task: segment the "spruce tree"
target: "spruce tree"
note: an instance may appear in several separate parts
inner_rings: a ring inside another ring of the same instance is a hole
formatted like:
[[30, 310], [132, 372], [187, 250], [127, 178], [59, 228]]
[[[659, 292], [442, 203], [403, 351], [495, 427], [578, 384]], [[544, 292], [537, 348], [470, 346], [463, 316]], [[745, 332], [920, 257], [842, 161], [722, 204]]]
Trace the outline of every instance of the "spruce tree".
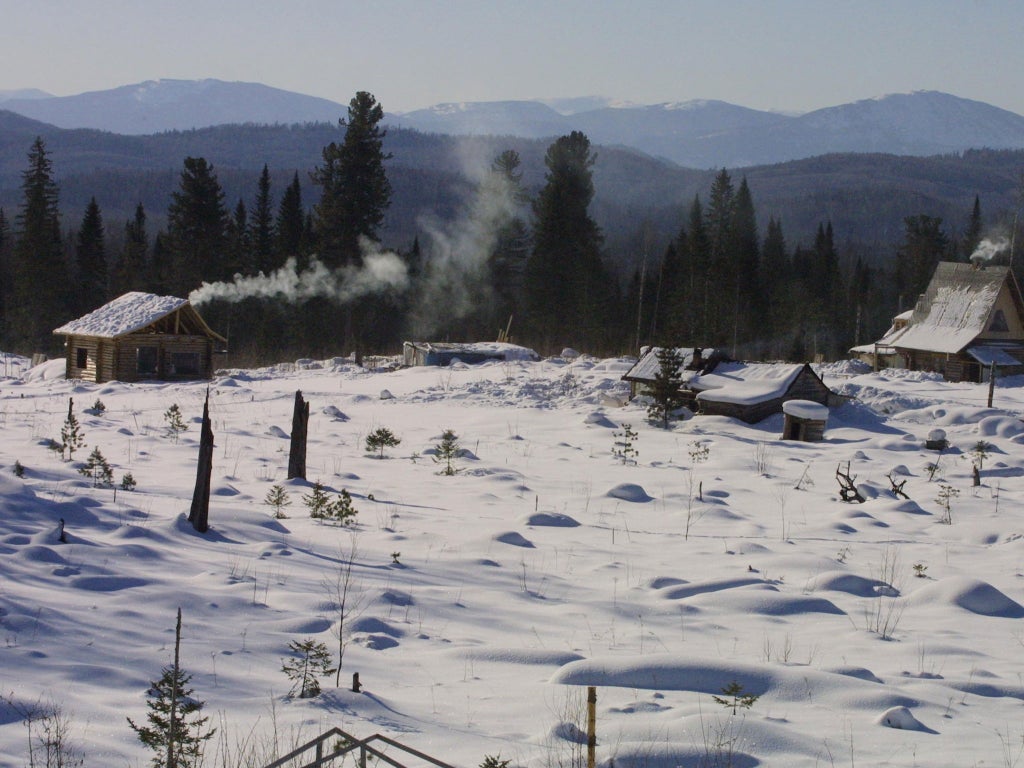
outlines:
[[43, 140], [37, 136], [28, 154], [28, 168], [22, 174], [22, 204], [15, 220], [16, 238], [12, 256], [11, 283], [8, 306], [12, 340], [18, 348], [28, 350], [53, 348], [52, 330], [55, 324], [70, 319], [67, 286], [67, 271], [61, 234], [58, 204], [58, 187], [53, 177], [53, 168]]
[[275, 247], [275, 258], [270, 264], [270, 269], [276, 269], [283, 265], [287, 258], [296, 258], [299, 262], [299, 266], [303, 268], [307, 245], [306, 214], [303, 206], [300, 180], [296, 171], [292, 181], [286, 189], [279, 204], [275, 227], [276, 240]]
[[971, 214], [963, 237], [963, 253], [964, 259], [969, 259], [980, 242], [982, 237], [983, 226], [983, 222], [980, 203], [980, 197], [976, 195], [974, 201]]
[[208, 717], [201, 716], [205, 702], [194, 698], [194, 690], [190, 685], [192, 676], [180, 667], [181, 608], [177, 614], [174, 658], [173, 665], [163, 669], [159, 680], [152, 682], [147, 694], [149, 698], [147, 720], [148, 725], [139, 726], [130, 717], [127, 722], [143, 744], [155, 752], [150, 764], [155, 768], [193, 768], [201, 763], [203, 745], [215, 734], [215, 729], [207, 728]]
[[289, 695], [301, 698], [313, 698], [321, 693], [320, 677], [326, 677], [335, 672], [332, 662], [332, 657], [325, 644], [312, 638], [307, 638], [302, 641], [293, 641], [289, 643], [289, 649], [293, 654], [293, 659], [282, 659], [282, 670], [293, 684]]
[[77, 236], [75, 257], [77, 277], [75, 284], [74, 310], [79, 316], [107, 302], [109, 290], [107, 258], [106, 254], [104, 225], [99, 207], [94, 196], [88, 204]]
[[149, 254], [149, 244], [146, 226], [146, 214], [142, 203], [138, 203], [133, 218], [125, 223], [123, 244], [120, 256], [112, 272], [111, 279], [112, 295], [120, 295], [129, 291], [149, 290], [147, 270]]
[[592, 170], [595, 160], [587, 135], [575, 131], [551, 143], [545, 156], [546, 182], [533, 204], [534, 221], [533, 248], [526, 265], [526, 283], [531, 328], [541, 345], [550, 348], [571, 343], [594, 347], [602, 342], [603, 321], [608, 314], [608, 282], [601, 256], [603, 237], [599, 228], [588, 212], [594, 193]]
[[213, 168], [204, 158], [186, 157], [180, 177], [179, 189], [172, 194], [172, 201], [168, 211], [167, 247], [169, 252], [171, 270], [167, 277], [167, 287], [173, 295], [186, 296], [203, 282], [230, 279], [232, 275], [225, 271], [224, 247], [228, 219], [223, 202], [224, 195]]
[[391, 188], [383, 164], [391, 156], [382, 149], [386, 132], [380, 125], [384, 115], [383, 108], [369, 92], [359, 90], [349, 103], [347, 119], [338, 120], [346, 136], [340, 144], [332, 142], [322, 150], [323, 164], [317, 167], [312, 174], [314, 182], [321, 187], [321, 198], [315, 209], [315, 220], [320, 260], [330, 266], [362, 263], [360, 238], [378, 243], [380, 229], [391, 198]]
[[670, 425], [674, 411], [682, 405], [681, 391], [683, 382], [680, 373], [680, 369], [684, 362], [682, 354], [676, 347], [660, 347], [655, 354], [660, 368], [655, 374], [651, 390], [651, 394], [653, 401], [648, 410], [649, 417], [661, 423], [663, 428], [667, 430]]
[[274, 250], [274, 236], [273, 203], [271, 195], [271, 183], [268, 167], [264, 164], [258, 183], [256, 195], [249, 220], [248, 240], [252, 253], [251, 267], [254, 272], [270, 273], [275, 267]]

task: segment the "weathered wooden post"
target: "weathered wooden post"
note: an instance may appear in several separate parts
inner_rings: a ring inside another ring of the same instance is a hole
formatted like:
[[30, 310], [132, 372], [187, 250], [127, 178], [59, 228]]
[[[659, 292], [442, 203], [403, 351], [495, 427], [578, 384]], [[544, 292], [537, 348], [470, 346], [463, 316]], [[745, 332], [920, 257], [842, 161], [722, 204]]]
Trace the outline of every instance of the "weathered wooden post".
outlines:
[[994, 388], [996, 375], [996, 367], [994, 359], [990, 365], [988, 395], [987, 404], [990, 409], [993, 405]]
[[301, 390], [297, 390], [295, 394], [295, 401], [293, 415], [287, 479], [301, 478], [306, 480], [306, 457], [307, 433], [309, 414], [309, 403], [303, 400]]
[[358, 672], [354, 672], [352, 676], [352, 684], [351, 691], [357, 693], [361, 692], [360, 676]]
[[596, 707], [597, 695], [595, 686], [589, 686], [587, 698], [587, 731], [588, 735], [587, 748], [587, 768], [595, 768], [596, 760]]
[[204, 404], [196, 482], [190, 511], [189, 520], [195, 530], [204, 534], [208, 529], [209, 500], [211, 487], [212, 465], [212, 459], [214, 447], [214, 437], [209, 412], [209, 389], [207, 388], [206, 399]]

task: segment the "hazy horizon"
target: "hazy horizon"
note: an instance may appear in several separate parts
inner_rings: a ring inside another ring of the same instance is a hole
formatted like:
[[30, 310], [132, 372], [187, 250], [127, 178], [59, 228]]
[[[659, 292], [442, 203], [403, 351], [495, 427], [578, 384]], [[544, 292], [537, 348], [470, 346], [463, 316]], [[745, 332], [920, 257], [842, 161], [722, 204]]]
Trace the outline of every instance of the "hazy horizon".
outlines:
[[[843, 3], [788, 0], [731, 2], [648, 0], [631, 5], [576, 0], [547, 4], [532, 0], [481, 3], [392, 0], [371, 4], [342, 4], [313, 0], [296, 9], [259, 0], [225, 0], [216, 4], [162, 0], [146, 3], [85, 1], [11, 5], [5, 12], [8, 61], [31, 62], [0, 74], [0, 90], [38, 89], [60, 97], [159, 79], [248, 81], [346, 103], [356, 90], [371, 90], [389, 112], [406, 112], [448, 102], [561, 99], [597, 96], [646, 104], [712, 99], [764, 110], [797, 113], [895, 93], [934, 89], [1024, 114], [1024, 95], [1016, 85], [1016, 74], [1024, 70], [1024, 49], [1018, 42], [1024, 23], [1024, 4], [1000, 0], [967, 4], [951, 0]], [[40, 39], [46, 40], [46, 56], [39, 56]]]

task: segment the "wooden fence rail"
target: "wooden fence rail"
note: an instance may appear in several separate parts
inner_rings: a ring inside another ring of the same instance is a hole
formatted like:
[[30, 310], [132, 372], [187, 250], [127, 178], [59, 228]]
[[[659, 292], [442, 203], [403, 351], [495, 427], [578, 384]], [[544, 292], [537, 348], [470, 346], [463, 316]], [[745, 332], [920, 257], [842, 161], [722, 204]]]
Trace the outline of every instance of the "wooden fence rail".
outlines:
[[[455, 768], [448, 764], [410, 747], [380, 734], [375, 734], [365, 739], [359, 739], [337, 728], [332, 728], [263, 768], [279, 768], [300, 758], [308, 761], [310, 752], [314, 753], [312, 761], [303, 763], [294, 768], [321, 768], [335, 759], [350, 754], [356, 754], [358, 768], [367, 768], [367, 755], [396, 768], [409, 768], [405, 764], [370, 744], [379, 743], [389, 746], [406, 754], [424, 761], [437, 768]], [[336, 740], [334, 744], [329, 743], [332, 739]]]

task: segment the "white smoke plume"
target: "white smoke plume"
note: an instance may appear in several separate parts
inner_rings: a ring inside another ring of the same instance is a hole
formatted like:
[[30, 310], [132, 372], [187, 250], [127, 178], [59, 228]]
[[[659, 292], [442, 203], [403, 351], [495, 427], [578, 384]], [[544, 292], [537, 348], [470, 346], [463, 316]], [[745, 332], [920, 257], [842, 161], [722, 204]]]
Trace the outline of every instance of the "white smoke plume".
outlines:
[[307, 269], [299, 272], [295, 258], [289, 258], [283, 267], [267, 275], [244, 276], [238, 275], [230, 282], [205, 283], [189, 295], [190, 302], [195, 305], [215, 300], [237, 302], [249, 298], [272, 298], [288, 302], [299, 302], [318, 297], [344, 303], [360, 297], [389, 290], [402, 291], [408, 287], [409, 279], [406, 265], [399, 256], [392, 252], [374, 250], [367, 240], [361, 244], [363, 249], [363, 263], [361, 267], [349, 266], [331, 270], [313, 257]]
[[459, 217], [450, 222], [422, 219], [418, 222], [426, 235], [424, 254], [424, 279], [410, 319], [411, 330], [414, 335], [424, 337], [434, 334], [448, 322], [460, 319], [493, 301], [494, 293], [488, 278], [488, 260], [495, 248], [501, 229], [510, 223], [521, 207], [514, 186], [499, 173], [477, 169], [475, 173], [467, 170], [467, 176], [480, 179], [475, 193]]
[[970, 261], [989, 261], [1010, 248], [1010, 239], [1005, 235], [998, 235], [983, 238], [970, 256]]

